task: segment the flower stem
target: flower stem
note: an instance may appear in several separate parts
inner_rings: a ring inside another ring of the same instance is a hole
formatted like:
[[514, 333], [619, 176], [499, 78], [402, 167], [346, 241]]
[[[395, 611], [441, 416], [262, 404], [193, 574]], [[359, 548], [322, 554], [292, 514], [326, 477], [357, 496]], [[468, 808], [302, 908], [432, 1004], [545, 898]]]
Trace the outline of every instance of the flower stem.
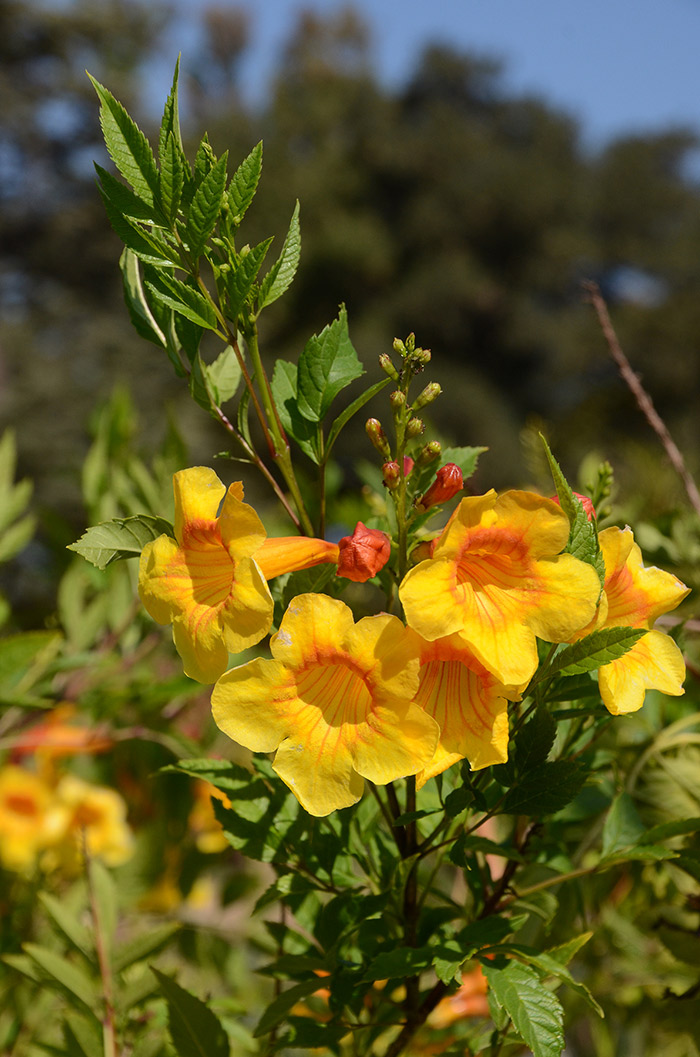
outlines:
[[92, 867], [92, 861], [87, 846], [85, 831], [83, 829], [83, 851], [86, 867], [86, 874], [91, 914], [94, 930], [95, 946], [102, 985], [104, 1005], [102, 1018], [103, 1038], [103, 1057], [117, 1057], [116, 1038], [116, 1018], [113, 993], [112, 971], [107, 953], [103, 928], [95, 886]]

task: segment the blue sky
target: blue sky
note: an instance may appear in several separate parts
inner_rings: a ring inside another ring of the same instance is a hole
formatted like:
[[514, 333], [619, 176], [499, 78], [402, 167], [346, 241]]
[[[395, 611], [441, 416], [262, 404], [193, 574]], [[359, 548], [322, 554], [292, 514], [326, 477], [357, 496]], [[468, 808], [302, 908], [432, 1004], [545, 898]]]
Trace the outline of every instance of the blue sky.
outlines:
[[[373, 29], [375, 55], [385, 80], [394, 84], [402, 80], [429, 39], [447, 41], [459, 48], [500, 56], [506, 63], [505, 84], [511, 89], [541, 95], [581, 119], [585, 141], [594, 147], [624, 132], [645, 132], [681, 124], [700, 130], [700, 0], [519, 0], [354, 0]], [[258, 97], [301, 5], [297, 0], [212, 0], [218, 7], [237, 6], [251, 14], [252, 48], [247, 69]], [[196, 31], [197, 14], [207, 0], [174, 0], [181, 13], [171, 31], [173, 54], [182, 49], [185, 62]], [[342, 0], [306, 0], [305, 7], [327, 13], [345, 6]]]

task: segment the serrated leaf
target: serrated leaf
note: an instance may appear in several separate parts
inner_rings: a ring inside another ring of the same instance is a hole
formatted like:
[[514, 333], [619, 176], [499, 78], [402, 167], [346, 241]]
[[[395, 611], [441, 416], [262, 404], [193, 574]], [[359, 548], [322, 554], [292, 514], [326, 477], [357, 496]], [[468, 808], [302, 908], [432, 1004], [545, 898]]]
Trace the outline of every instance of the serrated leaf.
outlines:
[[158, 174], [154, 155], [148, 140], [124, 108], [105, 87], [88, 74], [101, 102], [100, 113], [100, 122], [108, 151], [118, 170], [131, 185], [138, 196], [150, 201], [157, 195], [158, 185]]
[[216, 402], [220, 406], [234, 396], [240, 384], [242, 376], [242, 369], [232, 346], [228, 345], [212, 364], [206, 366], [206, 373], [213, 390]]
[[248, 298], [273, 238], [270, 237], [241, 255], [233, 268], [224, 275], [227, 298], [227, 313], [231, 321], [235, 323]]
[[138, 962], [146, 959], [167, 945], [181, 927], [180, 922], [171, 922], [164, 925], [151, 928], [146, 932], [137, 935], [127, 942], [119, 945], [114, 951], [113, 960], [113, 969], [115, 973], [121, 972]]
[[138, 196], [127, 186], [98, 164], [93, 164], [98, 175], [103, 195], [107, 196], [115, 209], [125, 217], [138, 221], [149, 223], [158, 223], [159, 219], [152, 200], [148, 201]]
[[196, 260], [202, 252], [209, 237], [215, 229], [221, 211], [227, 176], [227, 152], [225, 152], [204, 177], [195, 191], [187, 214], [186, 235], [191, 256]]
[[132, 517], [117, 519], [88, 528], [81, 538], [67, 548], [79, 554], [98, 568], [103, 569], [116, 561], [138, 556], [145, 545], [163, 534], [174, 537], [174, 527], [163, 518], [147, 515], [140, 515]]
[[622, 791], [613, 801], [606, 817], [603, 829], [601, 853], [603, 857], [613, 854], [621, 849], [635, 845], [644, 835], [645, 827], [629, 794]]
[[593, 935], [593, 931], [587, 931], [575, 937], [564, 943], [548, 949], [545, 953], [556, 961], [562, 965], [567, 965], [571, 960], [585, 944], [589, 942]]
[[152, 967], [168, 1006], [168, 1025], [172, 1041], [179, 1057], [229, 1057], [230, 1051], [228, 1038], [220, 1021], [205, 1003], [184, 989], [169, 977]]
[[254, 1032], [254, 1037], [259, 1037], [271, 1031], [284, 1019], [286, 1015], [298, 1002], [319, 990], [324, 986], [322, 981], [319, 977], [299, 983], [283, 992], [269, 1005], [260, 1020]]
[[299, 411], [297, 400], [297, 367], [289, 361], [276, 360], [271, 383], [271, 389], [283, 427], [288, 435], [297, 443], [304, 454], [317, 464], [319, 460], [316, 450], [318, 427], [303, 417]]
[[201, 407], [208, 412], [213, 413], [214, 394], [209, 381], [206, 371], [206, 367], [199, 353], [197, 353], [192, 363], [192, 369], [189, 378], [189, 391], [194, 401]]
[[417, 975], [431, 966], [435, 956], [435, 950], [428, 946], [418, 948], [408, 947], [398, 947], [391, 951], [378, 954], [371, 962], [362, 976], [365, 982], [388, 979], [402, 979], [408, 976]]
[[56, 982], [60, 989], [70, 993], [95, 1015], [99, 1015], [95, 1011], [98, 1004], [98, 993], [96, 985], [88, 976], [65, 958], [46, 948], [33, 943], [26, 943], [23, 948], [25, 952], [39, 967], [42, 972]]
[[328, 458], [340, 432], [353, 416], [376, 395], [389, 384], [390, 378], [385, 378], [372, 385], [341, 412], [333, 421], [324, 449], [324, 455], [326, 462]]
[[[169, 275], [163, 285], [146, 281], [146, 285], [156, 299], [197, 325], [205, 329], [217, 330], [217, 321], [213, 308], [202, 294]], [[164, 284], [169, 290], [163, 289]]]
[[254, 197], [260, 177], [262, 166], [263, 145], [260, 141], [239, 166], [232, 177], [228, 192], [228, 201], [230, 213], [234, 222], [238, 227]]
[[647, 830], [644, 833], [638, 840], [638, 844], [656, 843], [677, 836], [699, 832], [700, 830], [700, 818], [695, 817], [686, 819], [679, 819], [666, 823], [662, 823]]
[[182, 154], [184, 153], [179, 117], [178, 84], [179, 80], [180, 56], [178, 56], [175, 66], [171, 90], [166, 101], [159, 134], [159, 155], [162, 163], [165, 152], [168, 135], [172, 135], [176, 145]]
[[599, 545], [595, 522], [590, 520], [581, 502], [572, 490], [552, 453], [544, 436], [540, 434], [561, 507], [567, 515], [570, 525], [570, 536], [565, 550], [594, 567], [603, 586], [605, 579], [605, 567]]
[[536, 972], [527, 966], [513, 962], [501, 970], [490, 964], [483, 963], [482, 968], [494, 997], [510, 1018], [517, 1032], [532, 1051], [534, 1057], [559, 1057], [564, 1047], [563, 1022], [563, 1009], [557, 997], [542, 984]]
[[598, 1016], [603, 1017], [604, 1013], [602, 1009], [587, 987], [574, 979], [566, 967], [558, 960], [552, 957], [546, 952], [541, 952], [523, 945], [507, 944], [503, 949], [517, 954], [519, 958], [548, 976], [554, 976], [573, 990], [595, 1011]]
[[502, 807], [503, 813], [528, 815], [537, 818], [556, 813], [573, 800], [578, 794], [586, 778], [586, 773], [578, 763], [568, 760], [558, 760], [541, 764], [533, 768], [510, 789], [506, 795]]
[[98, 185], [108, 219], [115, 232], [126, 246], [130, 249], [142, 260], [158, 268], [167, 267], [180, 263], [177, 253], [167, 245], [165, 241], [145, 232], [136, 222], [132, 222], [120, 212], [106, 193], [102, 185]]
[[322, 420], [334, 399], [340, 391], [364, 373], [364, 369], [351, 342], [348, 330], [346, 309], [343, 305], [336, 320], [324, 328], [320, 335], [314, 335], [307, 343], [300, 356], [297, 374], [297, 404], [301, 415], [314, 423]]
[[647, 633], [647, 629], [643, 629], [615, 626], [595, 631], [557, 653], [545, 673], [548, 678], [554, 674], [565, 677], [593, 671], [625, 655], [632, 646]]
[[94, 956], [94, 946], [89, 932], [74, 916], [65, 906], [62, 902], [47, 892], [39, 892], [39, 900], [55, 925], [74, 947], [91, 960]]
[[137, 256], [126, 247], [121, 254], [120, 262], [125, 300], [132, 324], [140, 336], [163, 348], [167, 346], [166, 337], [155, 318], [144, 293]]
[[532, 717], [515, 737], [515, 762], [520, 773], [525, 773], [533, 767], [545, 762], [554, 743], [556, 732], [556, 725], [548, 709], [543, 706], [538, 706]]
[[172, 225], [178, 213], [181, 201], [185, 178], [185, 173], [180, 149], [177, 144], [174, 136], [171, 131], [167, 137], [164, 151], [161, 158], [160, 191], [163, 212]]
[[301, 240], [299, 218], [300, 205], [297, 199], [290, 224], [280, 255], [260, 284], [260, 291], [257, 304], [257, 313], [282, 296], [291, 284], [298, 268], [301, 250]]

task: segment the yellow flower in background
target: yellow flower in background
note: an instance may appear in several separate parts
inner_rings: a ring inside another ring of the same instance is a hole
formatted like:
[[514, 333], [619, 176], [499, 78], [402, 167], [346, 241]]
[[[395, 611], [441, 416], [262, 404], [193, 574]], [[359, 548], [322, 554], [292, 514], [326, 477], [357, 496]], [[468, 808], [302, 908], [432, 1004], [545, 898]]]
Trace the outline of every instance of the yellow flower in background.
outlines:
[[509, 700], [519, 700], [524, 686], [505, 686], [479, 662], [460, 635], [454, 634], [431, 642], [421, 639], [420, 654], [419, 691], [414, 701], [436, 720], [440, 728], [440, 737], [433, 759], [417, 776], [417, 789], [421, 788], [428, 779], [442, 772], [459, 760], [467, 758], [473, 771], [506, 761], [508, 756], [509, 725], [507, 708]]
[[55, 810], [54, 794], [50, 785], [37, 774], [14, 765], [7, 765], [0, 770], [0, 862], [5, 868], [21, 872], [31, 870], [35, 865], [40, 854], [46, 847], [60, 838], [65, 830], [66, 817], [64, 812]]
[[204, 854], [217, 853], [230, 846], [224, 834], [223, 829], [215, 814], [212, 798], [220, 800], [225, 807], [231, 807], [231, 803], [228, 797], [209, 782], [203, 780], [195, 781], [194, 790], [194, 801], [188, 817], [188, 827], [194, 836], [197, 849]]
[[272, 625], [273, 602], [265, 579], [318, 564], [338, 561], [338, 546], [323, 540], [294, 537], [267, 540], [264, 526], [251, 506], [243, 502], [243, 485], [237, 481], [227, 490], [211, 468], [196, 467], [177, 472], [173, 479], [175, 502], [175, 540], [164, 534], [143, 548], [139, 571], [139, 593], [146, 610], [159, 624], [173, 623], [173, 638], [187, 675], [203, 683], [212, 682], [227, 668], [229, 652], [237, 653], [261, 641]]
[[118, 866], [128, 860], [133, 852], [133, 834], [126, 820], [126, 805], [120, 794], [114, 789], [91, 784], [76, 776], [67, 774], [61, 777], [53, 793], [56, 806], [63, 814], [65, 819], [65, 830], [60, 841], [52, 848], [46, 859], [46, 865], [61, 867], [69, 871], [81, 868], [84, 845], [90, 857], [99, 858], [108, 866]]
[[643, 566], [641, 550], [634, 540], [631, 529], [612, 527], [600, 532], [599, 537], [606, 573], [603, 596], [596, 621], [584, 633], [609, 627], [622, 626], [651, 629], [620, 658], [601, 667], [598, 672], [599, 687], [603, 701], [610, 712], [615, 715], [637, 711], [643, 704], [646, 690], [651, 688], [676, 697], [682, 695], [685, 667], [681, 651], [669, 636], [651, 627], [660, 615], [674, 609], [691, 590], [672, 574], [661, 569]]
[[399, 591], [408, 624], [428, 641], [458, 633], [480, 662], [504, 684], [514, 686], [528, 682], [538, 666], [536, 637], [552, 642], [566, 642], [594, 617], [601, 584], [593, 568], [569, 554], [560, 554], [569, 537], [569, 521], [562, 509], [550, 500], [526, 491], [508, 491], [499, 497], [493, 489], [483, 496], [463, 498], [433, 548], [432, 557], [419, 563], [405, 575]]
[[419, 652], [401, 621], [390, 615], [368, 616], [355, 624], [351, 610], [342, 602], [324, 595], [306, 594], [294, 598], [270, 644], [273, 660], [257, 659], [225, 673], [216, 684], [212, 697], [213, 717], [222, 731], [241, 745], [258, 752], [277, 752], [272, 766], [310, 814], [320, 816], [355, 803], [362, 797], [365, 778], [380, 785], [420, 771], [433, 758], [439, 734], [438, 724], [413, 702], [418, 689]]

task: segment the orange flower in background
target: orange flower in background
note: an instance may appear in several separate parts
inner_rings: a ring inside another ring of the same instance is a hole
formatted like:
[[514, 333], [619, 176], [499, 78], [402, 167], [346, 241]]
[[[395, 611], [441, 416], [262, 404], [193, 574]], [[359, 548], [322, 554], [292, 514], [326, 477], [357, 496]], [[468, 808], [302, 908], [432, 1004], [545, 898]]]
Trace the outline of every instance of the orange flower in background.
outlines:
[[365, 778], [380, 785], [419, 771], [433, 758], [440, 728], [413, 700], [418, 689], [419, 652], [401, 621], [390, 615], [367, 616], [355, 624], [351, 610], [343, 603], [326, 595], [306, 594], [294, 598], [270, 644], [273, 660], [257, 659], [223, 674], [212, 693], [213, 718], [230, 738], [253, 751], [276, 752], [273, 767], [311, 814], [321, 816], [358, 802], [363, 793]]
[[429, 641], [459, 633], [478, 661], [505, 685], [514, 686], [527, 683], [538, 666], [536, 637], [552, 642], [566, 642], [594, 617], [601, 584], [593, 568], [569, 554], [560, 554], [569, 537], [569, 521], [563, 510], [550, 500], [526, 491], [508, 491], [499, 497], [493, 489], [484, 496], [463, 498], [433, 547], [432, 556], [408, 571], [399, 590], [408, 624]]
[[489, 1015], [489, 1008], [487, 996], [488, 986], [486, 978], [479, 964], [474, 969], [464, 975], [462, 984], [457, 991], [441, 1000], [430, 1015], [427, 1022], [429, 1026], [438, 1029], [447, 1027], [459, 1020], [471, 1017], [485, 1017]]
[[651, 688], [676, 697], [684, 693], [685, 666], [681, 652], [675, 642], [667, 635], [651, 628], [658, 616], [673, 610], [691, 590], [672, 574], [661, 569], [643, 566], [641, 550], [634, 540], [631, 529], [612, 527], [600, 532], [599, 539], [606, 572], [603, 596], [596, 621], [581, 634], [610, 627], [621, 626], [651, 629], [620, 658], [601, 667], [597, 673], [602, 700], [614, 716], [636, 711], [643, 705], [646, 690]]
[[13, 740], [12, 753], [13, 759], [36, 754], [45, 759], [54, 759], [77, 754], [95, 754], [108, 751], [113, 746], [113, 741], [106, 731], [87, 727], [73, 721], [77, 715], [77, 708], [73, 703], [62, 702], [38, 722], [20, 731]]
[[428, 779], [442, 772], [459, 760], [468, 758], [472, 771], [506, 761], [508, 756], [509, 725], [507, 708], [509, 700], [519, 700], [524, 686], [504, 686], [478, 661], [459, 634], [433, 641], [421, 640], [420, 655], [419, 691], [414, 701], [438, 722], [441, 734], [433, 759], [417, 776], [416, 786], [420, 789]]

